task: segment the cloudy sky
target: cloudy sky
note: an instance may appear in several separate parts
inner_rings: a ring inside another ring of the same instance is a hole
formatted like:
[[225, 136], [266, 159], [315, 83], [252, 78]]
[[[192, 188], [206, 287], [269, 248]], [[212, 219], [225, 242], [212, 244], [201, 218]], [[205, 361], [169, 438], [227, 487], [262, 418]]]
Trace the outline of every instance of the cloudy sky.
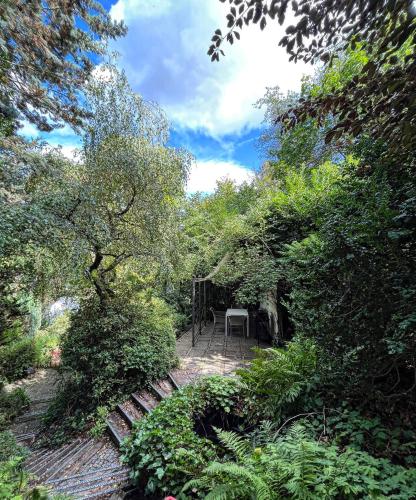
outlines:
[[[252, 105], [264, 95], [266, 87], [278, 85], [283, 91], [299, 89], [302, 75], [311, 71], [310, 67], [302, 64], [289, 63], [286, 53], [276, 45], [283, 31], [277, 23], [271, 25], [262, 33], [257, 26], [244, 29], [240, 42], [225, 46], [226, 56], [218, 63], [211, 63], [206, 53], [214, 30], [219, 27], [224, 31], [228, 2], [224, 4], [216, 0], [104, 0], [104, 5], [115, 19], [124, 20], [129, 29], [127, 36], [115, 42], [112, 47], [120, 54], [119, 65], [125, 69], [132, 87], [146, 99], [157, 101], [165, 110], [172, 124], [171, 145], [187, 147], [197, 158], [188, 183], [188, 191], [212, 191], [218, 178], [228, 176], [239, 182], [249, 178], [253, 171], [260, 167], [262, 160], [256, 147], [257, 139], [261, 132], [263, 112]], [[62, 145], [68, 155], [78, 142], [68, 127], [54, 132], [47, 137], [48, 142]], [[26, 126], [23, 132], [27, 135], [37, 135], [32, 127]]]

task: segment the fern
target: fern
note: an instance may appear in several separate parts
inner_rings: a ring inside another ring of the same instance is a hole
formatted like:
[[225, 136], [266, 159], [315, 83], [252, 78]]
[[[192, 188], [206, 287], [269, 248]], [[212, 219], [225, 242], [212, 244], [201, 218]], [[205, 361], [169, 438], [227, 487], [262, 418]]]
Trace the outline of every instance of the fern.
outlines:
[[230, 431], [226, 431], [213, 427], [218, 436], [223, 446], [235, 456], [238, 462], [243, 462], [245, 457], [250, 453], [251, 448], [249, 443], [243, 438], [237, 434]]
[[274, 420], [279, 416], [282, 410], [289, 403], [293, 403], [309, 385], [316, 368], [316, 348], [311, 342], [304, 340], [290, 343], [287, 349], [270, 348], [266, 349], [256, 349], [256, 357], [247, 369], [237, 370], [243, 382], [243, 386], [248, 395], [256, 401], [255, 409], [261, 417], [270, 417]]
[[375, 458], [367, 453], [350, 448], [342, 452], [334, 445], [321, 443], [312, 439], [302, 424], [297, 422], [285, 434], [261, 448], [254, 448], [249, 445], [249, 441], [234, 433], [217, 430], [218, 435], [225, 448], [233, 453], [237, 461], [224, 463], [214, 462], [204, 469], [198, 478], [188, 482], [183, 491], [188, 491], [194, 488], [208, 500], [277, 500], [281, 498], [290, 498], [296, 500], [348, 498], [390, 498], [398, 500], [408, 500], [416, 498], [416, 471], [391, 464], [388, 460]]
[[206, 495], [206, 500], [220, 500], [254, 498], [258, 500], [270, 500], [274, 497], [272, 491], [266, 483], [256, 472], [248, 467], [232, 463], [224, 463], [214, 462], [204, 469], [202, 478], [188, 482], [184, 487], [183, 492], [191, 489], [204, 490], [211, 484], [211, 491]]

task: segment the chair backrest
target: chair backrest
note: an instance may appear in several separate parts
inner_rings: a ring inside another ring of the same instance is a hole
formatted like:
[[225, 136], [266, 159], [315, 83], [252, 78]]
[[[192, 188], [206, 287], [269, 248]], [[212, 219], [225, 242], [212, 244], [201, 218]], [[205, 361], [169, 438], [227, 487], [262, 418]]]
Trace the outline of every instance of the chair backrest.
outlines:
[[229, 316], [228, 318], [230, 326], [231, 325], [239, 326], [244, 325], [246, 318], [245, 316]]
[[225, 322], [225, 311], [220, 311], [216, 310], [215, 311], [213, 307], [210, 307], [210, 310], [213, 315], [214, 322]]

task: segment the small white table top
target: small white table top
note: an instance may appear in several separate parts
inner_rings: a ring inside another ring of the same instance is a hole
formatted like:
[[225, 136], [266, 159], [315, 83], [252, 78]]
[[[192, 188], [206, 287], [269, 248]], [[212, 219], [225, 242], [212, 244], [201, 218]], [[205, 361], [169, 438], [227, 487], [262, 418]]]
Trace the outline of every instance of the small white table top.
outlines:
[[226, 310], [226, 316], [248, 316], [248, 312], [247, 309], [232, 309], [230, 308]]

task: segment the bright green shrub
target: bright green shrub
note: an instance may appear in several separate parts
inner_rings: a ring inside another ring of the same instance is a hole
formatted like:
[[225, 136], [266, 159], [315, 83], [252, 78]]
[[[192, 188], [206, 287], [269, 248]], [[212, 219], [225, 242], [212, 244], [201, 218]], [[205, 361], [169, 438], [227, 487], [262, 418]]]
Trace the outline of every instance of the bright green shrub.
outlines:
[[317, 357], [315, 345], [309, 341], [293, 341], [288, 344], [287, 348], [256, 349], [256, 358], [250, 363], [249, 367], [238, 371], [250, 400], [252, 411], [261, 418], [271, 418], [276, 421], [280, 419], [282, 412], [288, 412], [290, 404], [294, 402], [311, 384], [316, 368]]
[[23, 338], [9, 343], [0, 347], [0, 373], [7, 378], [8, 381], [13, 381], [24, 377], [27, 373], [28, 368], [33, 367], [35, 362], [35, 352], [33, 339], [29, 338]]
[[70, 316], [69, 312], [66, 312], [59, 316], [46, 328], [37, 332], [34, 339], [35, 357], [35, 364], [39, 367], [47, 367], [51, 366], [53, 359], [53, 351], [56, 351], [60, 347], [61, 339], [68, 329], [70, 325]]
[[19, 455], [25, 455], [25, 449], [18, 445], [14, 436], [11, 432], [6, 431], [4, 432], [0, 432], [0, 462], [3, 462], [7, 460], [11, 457]]
[[26, 455], [24, 449], [17, 445], [15, 440], [12, 434], [7, 432], [0, 432], [0, 498], [5, 499], [23, 499], [26, 492], [27, 484], [27, 477], [22, 468], [22, 463]]
[[164, 400], [146, 417], [136, 423], [131, 437], [124, 447], [124, 459], [132, 467], [132, 479], [143, 487], [148, 494], [158, 493], [173, 494], [179, 492], [185, 482], [204, 467], [210, 461], [217, 458], [218, 449], [212, 441], [198, 434], [195, 430], [199, 427], [209, 433], [210, 424], [206, 420], [207, 415], [215, 416], [216, 421], [226, 426], [235, 414], [239, 414], [239, 383], [237, 379], [216, 376], [203, 379], [194, 385], [183, 388]]
[[85, 417], [92, 414], [99, 406], [112, 405], [126, 395], [143, 387], [150, 381], [165, 377], [167, 373], [177, 362], [175, 350], [175, 334], [172, 315], [168, 306], [159, 299], [142, 294], [129, 299], [113, 299], [102, 304], [95, 297], [81, 304], [80, 310], [73, 314], [70, 327], [62, 338], [62, 358], [61, 367], [65, 374], [65, 385], [50, 409], [48, 421], [60, 421], [63, 415], [70, 423], [77, 431], [85, 422]]
[[14, 436], [8, 432], [0, 432], [0, 498], [3, 500], [56, 500], [69, 498], [64, 495], [50, 495], [46, 488], [40, 487], [31, 488], [28, 483], [29, 476], [24, 470], [22, 466], [23, 462], [27, 455], [27, 450], [17, 444]]
[[216, 461], [208, 465], [199, 476], [185, 485], [184, 491], [197, 493], [199, 497], [205, 498], [209, 492], [209, 499], [270, 500], [283, 498], [300, 499], [319, 499], [393, 498], [399, 500], [411, 500], [416, 494], [416, 469], [409, 470], [395, 465], [384, 459], [377, 459], [366, 453], [349, 448], [342, 452], [337, 446], [313, 440], [301, 425], [297, 424], [282, 437], [278, 437], [275, 441], [267, 443], [262, 447], [253, 448], [250, 443], [234, 433], [217, 431], [223, 446], [232, 453], [235, 461], [225, 462]]
[[51, 336], [42, 330], [37, 333], [34, 339], [35, 361], [35, 365], [38, 367], [42, 367], [46, 368], [51, 366], [52, 362], [52, 352], [59, 347], [59, 341], [60, 341], [58, 337]]

